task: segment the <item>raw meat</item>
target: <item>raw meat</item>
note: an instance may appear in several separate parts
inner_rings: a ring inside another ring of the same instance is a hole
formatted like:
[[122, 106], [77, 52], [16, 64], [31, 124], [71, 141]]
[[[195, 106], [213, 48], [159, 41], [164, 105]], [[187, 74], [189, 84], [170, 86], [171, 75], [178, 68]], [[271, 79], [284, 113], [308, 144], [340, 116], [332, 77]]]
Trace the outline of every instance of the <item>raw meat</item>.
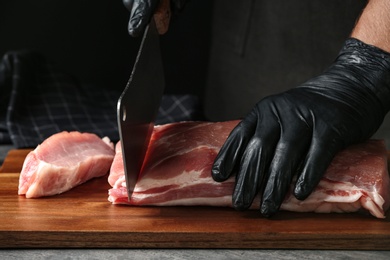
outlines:
[[281, 208], [285, 210], [301, 212], [313, 211], [316, 212], [355, 212], [363, 209], [367, 210], [374, 216], [381, 218], [385, 218], [385, 213], [390, 205], [390, 181], [387, 163], [387, 151], [383, 140], [370, 140], [361, 144], [351, 146], [338, 153], [334, 159], [314, 192], [306, 200], [302, 201], [297, 200], [291, 193], [287, 196]]
[[[142, 172], [139, 177], [133, 194], [130, 201], [128, 200], [126, 188], [120, 143], [117, 144], [116, 155], [110, 171], [109, 182], [113, 188], [109, 190], [109, 201], [115, 204], [124, 204], [137, 206], [146, 205], [171, 206], [189, 206], [193, 205], [212, 206], [231, 206], [231, 196], [235, 181], [234, 176], [222, 183], [216, 182], [211, 178], [211, 168], [214, 159], [226, 138], [238, 121], [229, 121], [220, 123], [190, 122], [175, 123], [155, 127]], [[390, 183], [387, 168], [387, 152], [383, 140], [370, 140], [365, 143], [349, 147], [336, 156], [315, 191], [304, 201], [297, 200], [290, 191], [281, 207], [282, 210], [302, 212], [319, 212], [323, 213], [336, 212], [354, 212], [364, 209], [379, 218], [384, 218], [385, 211], [390, 207]], [[258, 196], [251, 207], [258, 208], [260, 199]]]
[[102, 176], [108, 173], [115, 155], [112, 142], [106, 137], [102, 139], [96, 135], [91, 133], [69, 132], [64, 131], [53, 135], [44, 141], [28, 154], [24, 162], [20, 176], [18, 194], [21, 195], [25, 194], [26, 198], [34, 198], [53, 195], [62, 193], [92, 178]]
[[[139, 178], [131, 201], [131, 205], [202, 205], [227, 206], [231, 204], [231, 192], [233, 185], [230, 180], [220, 184], [211, 179], [211, 169], [213, 161], [232, 128], [240, 121], [230, 121], [220, 123], [202, 122], [191, 122], [173, 123], [155, 127], [149, 148], [146, 156], [147, 160], [143, 168], [143, 172]], [[116, 155], [110, 171], [109, 182], [114, 188], [109, 190], [109, 200], [114, 203], [128, 203], [120, 143], [116, 143]], [[225, 204], [221, 205], [222, 200]]]

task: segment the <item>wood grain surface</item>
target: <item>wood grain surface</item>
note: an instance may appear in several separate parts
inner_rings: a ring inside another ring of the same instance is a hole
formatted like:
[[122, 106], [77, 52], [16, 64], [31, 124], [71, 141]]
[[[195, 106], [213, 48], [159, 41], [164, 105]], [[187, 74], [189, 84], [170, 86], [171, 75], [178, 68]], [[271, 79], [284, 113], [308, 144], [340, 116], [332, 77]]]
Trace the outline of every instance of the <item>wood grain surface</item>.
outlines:
[[21, 171], [23, 164], [24, 160], [27, 155], [31, 150], [32, 149], [20, 149], [16, 150], [10, 150], [7, 155], [7, 156], [4, 161], [0, 168], [0, 173], [4, 172], [9, 173], [18, 173]]
[[358, 213], [350, 214], [326, 214], [281, 212], [271, 219], [262, 218], [257, 211], [239, 212], [229, 208], [195, 207], [134, 207], [114, 205], [108, 202], [108, 189], [107, 176], [91, 180], [63, 194], [39, 199], [29, 199], [17, 195], [19, 172], [27, 150], [12, 150], [5, 161], [0, 174], [0, 248], [216, 248], [331, 249], [384, 250], [390, 250], [390, 219], [377, 219], [371, 216]]

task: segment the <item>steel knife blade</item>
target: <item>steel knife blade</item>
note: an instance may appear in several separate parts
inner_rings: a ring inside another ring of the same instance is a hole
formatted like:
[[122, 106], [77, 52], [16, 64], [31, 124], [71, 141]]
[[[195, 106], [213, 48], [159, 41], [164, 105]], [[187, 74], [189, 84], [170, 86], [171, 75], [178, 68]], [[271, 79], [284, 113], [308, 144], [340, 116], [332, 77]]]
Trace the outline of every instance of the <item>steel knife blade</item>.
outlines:
[[117, 103], [117, 114], [119, 133], [121, 145], [128, 196], [130, 201], [139, 173], [141, 172], [143, 163], [154, 127], [154, 122], [159, 108], [165, 85], [164, 71], [161, 56], [159, 36], [154, 19], [152, 19], [150, 23], [145, 29], [137, 56], [128, 82]]

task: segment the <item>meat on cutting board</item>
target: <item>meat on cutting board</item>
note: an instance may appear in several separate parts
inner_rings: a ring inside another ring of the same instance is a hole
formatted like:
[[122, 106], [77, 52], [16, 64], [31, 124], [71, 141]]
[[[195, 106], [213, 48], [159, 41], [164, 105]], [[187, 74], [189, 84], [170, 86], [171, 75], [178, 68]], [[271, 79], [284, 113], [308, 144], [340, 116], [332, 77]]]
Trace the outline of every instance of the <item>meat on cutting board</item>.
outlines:
[[72, 188], [93, 178], [102, 176], [108, 173], [115, 155], [112, 142], [106, 137], [102, 139], [96, 135], [91, 133], [69, 132], [64, 131], [53, 135], [44, 141], [28, 154], [24, 162], [20, 176], [18, 194], [21, 195], [25, 194], [26, 198], [34, 198], [59, 194], [69, 190]]
[[[150, 146], [145, 161], [142, 172], [139, 177], [133, 194], [130, 201], [128, 201], [120, 143], [117, 144], [116, 154], [110, 171], [109, 182], [112, 187], [109, 191], [109, 201], [115, 204], [124, 204], [137, 206], [146, 205], [173, 206], [189, 206], [193, 205], [210, 206], [231, 206], [231, 196], [234, 185], [234, 176], [222, 183], [216, 182], [211, 178], [211, 169], [213, 161], [226, 138], [238, 121], [230, 121], [217, 123], [201, 122], [190, 122], [174, 123], [155, 127]], [[370, 140], [365, 143], [351, 146], [337, 154], [315, 191], [304, 201], [297, 200], [290, 191], [280, 209], [289, 211], [326, 213], [335, 212], [354, 212], [362, 210], [369, 211], [374, 217], [385, 218], [385, 211], [390, 207], [390, 183], [387, 168], [387, 152], [383, 140]], [[258, 197], [251, 206], [258, 209], [260, 198]]]

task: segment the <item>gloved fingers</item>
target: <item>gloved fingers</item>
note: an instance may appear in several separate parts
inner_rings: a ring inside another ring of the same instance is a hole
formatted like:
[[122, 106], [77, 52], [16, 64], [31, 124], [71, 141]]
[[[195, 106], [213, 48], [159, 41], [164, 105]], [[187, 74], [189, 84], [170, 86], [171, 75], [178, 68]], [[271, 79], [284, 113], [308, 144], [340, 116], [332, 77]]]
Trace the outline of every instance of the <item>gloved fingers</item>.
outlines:
[[144, 31], [146, 26], [150, 22], [152, 15], [156, 9], [159, 0], [123, 0], [123, 3], [130, 12], [130, 17], [128, 25], [128, 31], [131, 36], [137, 37]]
[[260, 210], [262, 214], [267, 217], [271, 216], [276, 213], [279, 209], [291, 184], [292, 179], [298, 170], [306, 156], [311, 139], [311, 130], [304, 125], [298, 125], [288, 131], [288, 133], [284, 136], [282, 135], [280, 140], [276, 147], [272, 161], [269, 167], [268, 175], [262, 196]]
[[237, 171], [240, 165], [241, 157], [244, 152], [249, 141], [255, 133], [256, 128], [259, 120], [257, 112], [253, 109], [231, 132], [227, 139], [221, 148], [219, 152], [214, 161], [212, 169], [212, 176], [215, 181], [221, 182], [227, 180], [233, 173]]
[[133, 6], [134, 0], [122, 0], [123, 4], [127, 9], [129, 11], [131, 11]]
[[221, 182], [227, 180], [231, 175], [237, 168], [241, 159], [241, 157], [250, 138], [253, 134], [255, 126], [245, 126], [245, 121], [241, 121], [232, 131], [227, 139], [221, 148], [215, 160], [212, 169], [212, 176], [215, 181]]
[[245, 210], [249, 208], [260, 189], [273, 156], [275, 147], [279, 139], [280, 133], [280, 127], [277, 121], [267, 121], [267, 124], [261, 124], [256, 130], [256, 132], [249, 142], [242, 156], [240, 167], [236, 177], [236, 183], [232, 198], [233, 200], [233, 208], [240, 210]]
[[321, 138], [315, 137], [312, 142], [300, 174], [296, 182], [294, 191], [294, 195], [297, 199], [302, 200], [306, 199], [311, 193], [317, 185], [327, 169], [334, 157], [337, 152], [343, 148], [344, 142], [336, 138], [331, 133]]

